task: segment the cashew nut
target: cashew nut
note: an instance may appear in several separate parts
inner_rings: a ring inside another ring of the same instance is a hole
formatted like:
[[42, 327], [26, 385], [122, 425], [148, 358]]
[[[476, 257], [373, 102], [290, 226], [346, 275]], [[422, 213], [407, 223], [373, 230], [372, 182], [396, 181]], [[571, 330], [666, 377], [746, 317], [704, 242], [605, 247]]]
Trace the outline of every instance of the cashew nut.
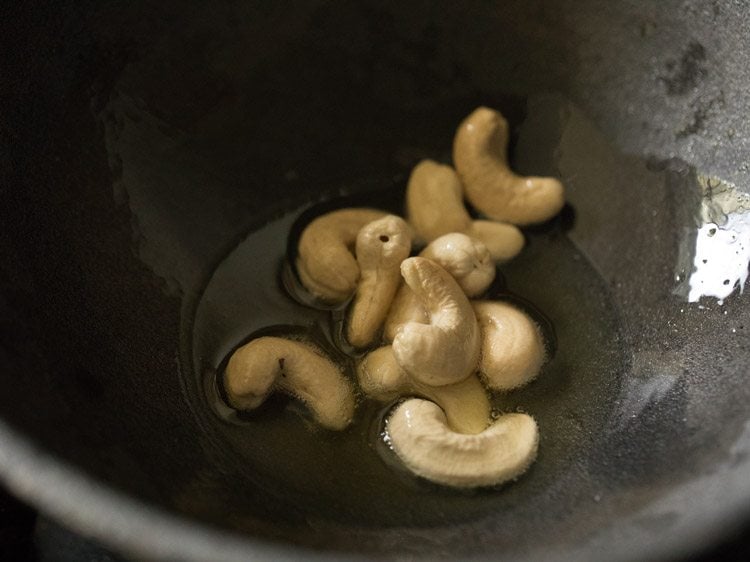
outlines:
[[411, 247], [411, 237], [407, 223], [398, 216], [388, 215], [364, 226], [356, 237], [356, 257], [360, 272], [360, 278], [356, 291], [356, 296], [351, 310], [347, 331], [347, 337], [350, 344], [355, 347], [364, 347], [372, 343], [385, 319], [401, 280], [400, 271], [400, 264], [409, 254]]
[[537, 324], [525, 313], [508, 303], [497, 301], [478, 301], [472, 303], [482, 335], [482, 352], [479, 364], [479, 371], [490, 388], [496, 390], [509, 390], [525, 385], [537, 376], [546, 358], [546, 351], [543, 338]]
[[434, 386], [456, 383], [468, 377], [478, 364], [481, 339], [473, 309], [462, 289], [446, 270], [431, 260], [420, 257], [411, 257], [401, 263], [401, 272], [405, 281], [429, 315], [429, 323], [408, 322], [400, 327], [393, 341], [393, 350], [397, 361], [414, 380]]
[[461, 183], [457, 174], [450, 166], [442, 165], [430, 160], [423, 160], [413, 169], [407, 186], [406, 199], [408, 218], [418, 236], [428, 242], [448, 233], [457, 232], [464, 233], [485, 243], [494, 261], [506, 261], [519, 253], [524, 245], [523, 234], [514, 225], [485, 221], [473, 221], [463, 204]]
[[420, 303], [413, 291], [403, 282], [399, 287], [388, 313], [384, 326], [383, 334], [385, 341], [392, 342], [396, 336], [401, 326], [410, 322], [415, 322], [421, 324], [428, 324], [430, 320], [427, 311]]
[[348, 299], [355, 290], [360, 274], [359, 268], [352, 252], [358, 232], [365, 225], [388, 214], [374, 209], [360, 208], [347, 208], [328, 213], [314, 219], [304, 230], [299, 239], [296, 266], [301, 282], [311, 294], [323, 301], [332, 304], [341, 303]]
[[495, 262], [502, 263], [508, 261], [520, 253], [525, 243], [523, 235], [517, 227], [511, 224], [487, 220], [474, 220], [469, 228], [466, 232], [467, 235], [484, 243], [490, 255]]
[[241, 410], [250, 410], [259, 407], [274, 389], [288, 393], [307, 405], [318, 422], [327, 429], [342, 430], [352, 422], [355, 403], [352, 385], [344, 376], [339, 368], [319, 350], [308, 344], [277, 337], [260, 337], [237, 349], [230, 358], [224, 374], [224, 387], [230, 405]]
[[[474, 297], [485, 291], [493, 281], [496, 273], [495, 265], [491, 260], [489, 251], [483, 243], [464, 234], [458, 233], [450, 233], [434, 239], [419, 255], [436, 262], [452, 275], [467, 296]], [[385, 325], [384, 334], [388, 341], [392, 341], [400, 325], [412, 321], [426, 324], [429, 320], [426, 310], [420, 304], [413, 292], [407, 285], [402, 283], [391, 306]]]
[[433, 240], [419, 255], [432, 260], [440, 265], [456, 280], [467, 296], [472, 297], [479, 295], [486, 290], [495, 278], [496, 270], [487, 247], [483, 242], [461, 233], [450, 233]]
[[358, 382], [364, 393], [374, 399], [385, 402], [407, 395], [421, 396], [438, 404], [446, 414], [448, 424], [454, 432], [469, 434], [478, 433], [486, 429], [490, 416], [490, 404], [485, 390], [478, 377], [474, 374], [457, 383], [437, 387], [426, 385], [412, 379], [397, 363], [391, 346], [384, 346], [366, 355], [359, 363], [357, 369]]
[[507, 148], [509, 133], [508, 123], [500, 113], [485, 107], [479, 107], [460, 124], [454, 139], [453, 152], [454, 164], [463, 185], [466, 198], [476, 209], [491, 218], [519, 225], [525, 225], [545, 221], [558, 213], [564, 205], [564, 188], [556, 178], [528, 177], [517, 176], [509, 167], [507, 160]]
[[390, 444], [396, 454], [413, 473], [434, 482], [455, 487], [471, 487], [496, 485], [518, 477], [528, 468], [535, 458], [538, 446], [538, 429], [535, 420], [530, 415], [515, 413], [503, 415], [481, 433], [469, 435], [454, 432], [449, 428], [444, 411], [435, 403], [418, 398], [407, 400], [397, 406], [388, 419], [386, 429]]

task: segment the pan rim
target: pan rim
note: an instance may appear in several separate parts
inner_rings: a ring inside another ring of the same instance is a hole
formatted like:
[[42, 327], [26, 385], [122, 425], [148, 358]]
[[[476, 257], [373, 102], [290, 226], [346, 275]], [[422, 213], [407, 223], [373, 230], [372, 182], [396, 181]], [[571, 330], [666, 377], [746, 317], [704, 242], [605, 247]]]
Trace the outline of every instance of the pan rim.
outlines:
[[[91, 538], [116, 551], [139, 559], [232, 562], [252, 560], [374, 560], [378, 555], [363, 555], [351, 552], [322, 552], [303, 547], [276, 543], [209, 526], [165, 510], [117, 490], [84, 472], [68, 462], [45, 451], [0, 418], [0, 479], [12, 493], [71, 530]], [[660, 560], [698, 554], [726, 539], [750, 518], [750, 496], [736, 493], [732, 501], [709, 506], [680, 532], [660, 533], [644, 536], [629, 536], [628, 527], [620, 528], [611, 522], [598, 533], [568, 551], [539, 549], [524, 556], [509, 552], [513, 560], [600, 560], [603, 554], [610, 560]], [[499, 559], [495, 556], [481, 556], [475, 559]], [[656, 541], [647, 537], [660, 537]]]

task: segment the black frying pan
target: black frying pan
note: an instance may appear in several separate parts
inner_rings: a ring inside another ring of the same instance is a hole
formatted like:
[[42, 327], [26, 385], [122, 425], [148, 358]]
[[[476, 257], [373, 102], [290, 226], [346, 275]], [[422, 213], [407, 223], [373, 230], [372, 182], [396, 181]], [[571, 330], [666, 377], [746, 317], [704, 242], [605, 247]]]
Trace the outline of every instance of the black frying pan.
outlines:
[[[0, 416], [0, 472], [11, 490], [66, 524], [133, 556], [167, 559], [273, 559], [297, 557], [469, 557], [501, 559], [631, 559], [679, 557], [697, 551], [746, 522], [750, 505], [750, 387], [747, 383], [749, 308], [746, 295], [686, 303], [704, 177], [723, 185], [748, 186], [750, 13], [742, 2], [577, 2], [377, 3], [149, 3], [3, 6], [0, 34], [0, 265]], [[374, 407], [365, 405], [359, 425], [343, 437], [311, 433], [290, 403], [278, 401], [249, 421], [224, 418], [212, 383], [226, 353], [256, 330], [281, 323], [302, 326], [322, 338], [331, 332], [318, 314], [284, 299], [278, 281], [288, 243], [315, 205], [377, 204], [397, 209], [409, 169], [422, 157], [447, 160], [457, 122], [479, 103], [500, 108], [511, 120], [513, 165], [523, 173], [559, 175], [568, 187], [569, 208], [555, 222], [528, 230], [525, 255], [502, 270], [506, 283], [496, 289], [539, 306], [554, 324], [559, 349], [543, 378], [501, 405], [533, 412], [543, 433], [540, 457], [530, 472], [514, 485], [471, 493], [442, 490], [393, 471], [369, 444], [379, 429]]]

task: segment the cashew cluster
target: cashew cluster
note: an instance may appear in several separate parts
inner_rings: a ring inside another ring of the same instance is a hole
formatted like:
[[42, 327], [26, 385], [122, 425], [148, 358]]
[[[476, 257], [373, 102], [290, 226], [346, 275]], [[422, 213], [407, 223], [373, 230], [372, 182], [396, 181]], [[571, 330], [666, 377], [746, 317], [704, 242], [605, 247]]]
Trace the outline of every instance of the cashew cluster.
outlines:
[[[412, 472], [431, 481], [454, 487], [472, 487], [498, 484], [517, 477], [532, 463], [537, 451], [538, 433], [536, 422], [528, 414], [508, 414], [491, 421], [488, 391], [514, 389], [530, 381], [539, 373], [547, 354], [539, 328], [528, 315], [508, 303], [496, 301], [470, 301], [465, 291], [444, 267], [424, 256], [406, 259], [401, 266], [406, 285], [417, 300], [418, 316], [396, 325], [393, 343], [370, 352], [360, 360], [357, 369], [359, 387], [369, 397], [382, 401], [390, 401], [397, 397], [412, 397], [395, 407], [387, 420], [386, 430], [391, 448]], [[463, 257], [458, 252], [454, 260], [459, 263]], [[462, 268], [451, 268], [456, 276]]]
[[449, 166], [439, 164], [430, 160], [423, 160], [414, 168], [408, 181], [406, 199], [407, 214], [417, 236], [428, 242], [448, 233], [458, 232], [463, 233], [484, 243], [495, 261], [504, 262], [516, 256], [522, 250], [524, 243], [523, 235], [517, 227], [511, 224], [484, 220], [473, 220], [464, 206], [462, 185], [456, 172]]
[[[325, 305], [347, 306], [344, 336], [349, 347], [340, 351], [358, 350], [355, 373], [348, 373], [319, 347], [290, 338], [259, 337], [238, 348], [230, 357], [223, 376], [225, 394], [230, 405], [243, 411], [258, 408], [274, 390], [288, 394], [305, 404], [316, 422], [324, 428], [341, 431], [353, 423], [357, 391], [374, 400], [394, 404], [386, 420], [387, 441], [406, 467], [418, 476], [447, 486], [468, 487], [496, 485], [520, 476], [535, 459], [539, 438], [537, 423], [527, 414], [511, 413], [492, 419], [490, 394], [519, 388], [537, 377], [547, 357], [543, 336], [531, 316], [507, 302], [479, 300], [495, 278], [496, 266], [521, 252], [525, 239], [517, 226], [547, 220], [562, 208], [563, 186], [552, 178], [525, 178], [515, 175], [507, 166], [508, 125], [500, 113], [480, 107], [458, 126], [453, 149], [455, 168], [425, 159], [413, 169], [406, 188], [406, 219], [373, 208], [348, 208], [321, 215], [308, 224], [299, 237], [295, 266], [300, 282], [313, 297]], [[464, 197], [489, 219], [474, 219], [464, 205]], [[414, 244], [427, 244], [418, 255], [410, 258]]]
[[[480, 241], [460, 233], [449, 233], [434, 240], [420, 253], [421, 257], [427, 258], [439, 265], [449, 273], [468, 297], [474, 297], [484, 293], [495, 278], [496, 270], [487, 247]], [[385, 339], [392, 342], [395, 337], [398, 327], [409, 322], [428, 323], [428, 313], [408, 284], [402, 283], [390, 308], [384, 330]]]

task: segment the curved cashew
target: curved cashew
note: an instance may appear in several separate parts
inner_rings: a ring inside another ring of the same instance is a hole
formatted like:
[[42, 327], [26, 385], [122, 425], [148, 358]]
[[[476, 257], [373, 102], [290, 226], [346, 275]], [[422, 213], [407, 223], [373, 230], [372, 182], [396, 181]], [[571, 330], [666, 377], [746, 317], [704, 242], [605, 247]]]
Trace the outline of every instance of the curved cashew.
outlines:
[[407, 395], [416, 395], [430, 400], [438, 404], [446, 414], [448, 426], [458, 433], [471, 434], [478, 433], [486, 429], [490, 416], [490, 404], [485, 390], [478, 377], [473, 374], [457, 383], [436, 387], [423, 384], [412, 379], [397, 363], [391, 346], [384, 346], [366, 355], [357, 366], [358, 382], [364, 393], [374, 399], [385, 402]]
[[385, 319], [401, 280], [400, 271], [400, 264], [409, 255], [411, 247], [411, 237], [407, 223], [398, 216], [389, 215], [365, 225], [356, 236], [356, 256], [360, 271], [360, 277], [347, 328], [347, 339], [353, 347], [365, 347], [372, 342]]
[[353, 419], [355, 403], [352, 385], [344, 376], [339, 368], [319, 350], [310, 345], [277, 337], [260, 337], [237, 349], [230, 358], [224, 374], [224, 386], [230, 405], [240, 410], [250, 410], [259, 407], [275, 388], [298, 398], [309, 407], [315, 419], [324, 427], [336, 430], [344, 429]]
[[535, 458], [538, 446], [538, 429], [535, 420], [526, 414], [505, 414], [479, 434], [467, 435], [454, 432], [448, 427], [445, 414], [439, 406], [429, 401], [420, 399], [411, 399], [397, 405], [387, 422], [387, 433], [393, 450], [409, 469], [417, 475], [437, 483], [455, 487], [472, 487], [496, 485], [518, 477], [528, 468]]
[[[467, 296], [474, 297], [485, 291], [493, 281], [496, 273], [495, 265], [491, 260], [489, 251], [482, 242], [460, 233], [450, 233], [433, 240], [419, 255], [430, 259], [444, 268], [456, 280]], [[385, 338], [390, 342], [394, 339], [399, 326], [411, 321], [425, 324], [430, 321], [426, 311], [420, 304], [414, 293], [406, 284], [402, 284], [392, 304], [386, 320], [384, 331]]]
[[464, 186], [466, 198], [478, 210], [493, 219], [523, 225], [545, 221], [558, 213], [564, 205], [564, 188], [556, 178], [528, 177], [518, 176], [510, 170], [507, 160], [508, 123], [500, 113], [485, 107], [479, 107], [460, 124], [454, 139], [453, 152], [454, 164]]
[[408, 218], [418, 236], [427, 241], [431, 241], [440, 236], [452, 232], [462, 232], [467, 230], [472, 220], [465, 208], [462, 199], [462, 188], [458, 176], [450, 166], [439, 164], [431, 160], [422, 160], [413, 169], [407, 184], [406, 203]]
[[487, 221], [473, 221], [463, 204], [461, 183], [457, 174], [450, 166], [441, 165], [431, 160], [423, 160], [413, 169], [407, 186], [406, 199], [408, 218], [418, 236], [429, 242], [445, 234], [456, 232], [465, 233], [485, 243], [495, 261], [506, 261], [519, 253], [524, 245], [523, 235], [515, 226]]
[[349, 298], [354, 291], [360, 275], [360, 271], [352, 251], [359, 230], [365, 225], [386, 215], [386, 212], [365, 208], [347, 208], [328, 213], [314, 219], [303, 231], [299, 240], [296, 267], [301, 282], [310, 293], [325, 302], [335, 304], [343, 302]]
[[525, 385], [537, 376], [546, 358], [546, 351], [544, 341], [538, 326], [527, 314], [507, 303], [498, 301], [480, 301], [472, 303], [482, 334], [482, 353], [479, 364], [479, 371], [490, 388], [496, 390], [509, 390]]
[[402, 262], [401, 271], [406, 283], [415, 294], [429, 316], [429, 324], [409, 322], [401, 326], [393, 341], [393, 350], [397, 361], [414, 380], [434, 386], [456, 383], [468, 377], [478, 364], [481, 340], [475, 316], [470, 303], [460, 287], [447, 271], [431, 260], [420, 257], [411, 257]]

